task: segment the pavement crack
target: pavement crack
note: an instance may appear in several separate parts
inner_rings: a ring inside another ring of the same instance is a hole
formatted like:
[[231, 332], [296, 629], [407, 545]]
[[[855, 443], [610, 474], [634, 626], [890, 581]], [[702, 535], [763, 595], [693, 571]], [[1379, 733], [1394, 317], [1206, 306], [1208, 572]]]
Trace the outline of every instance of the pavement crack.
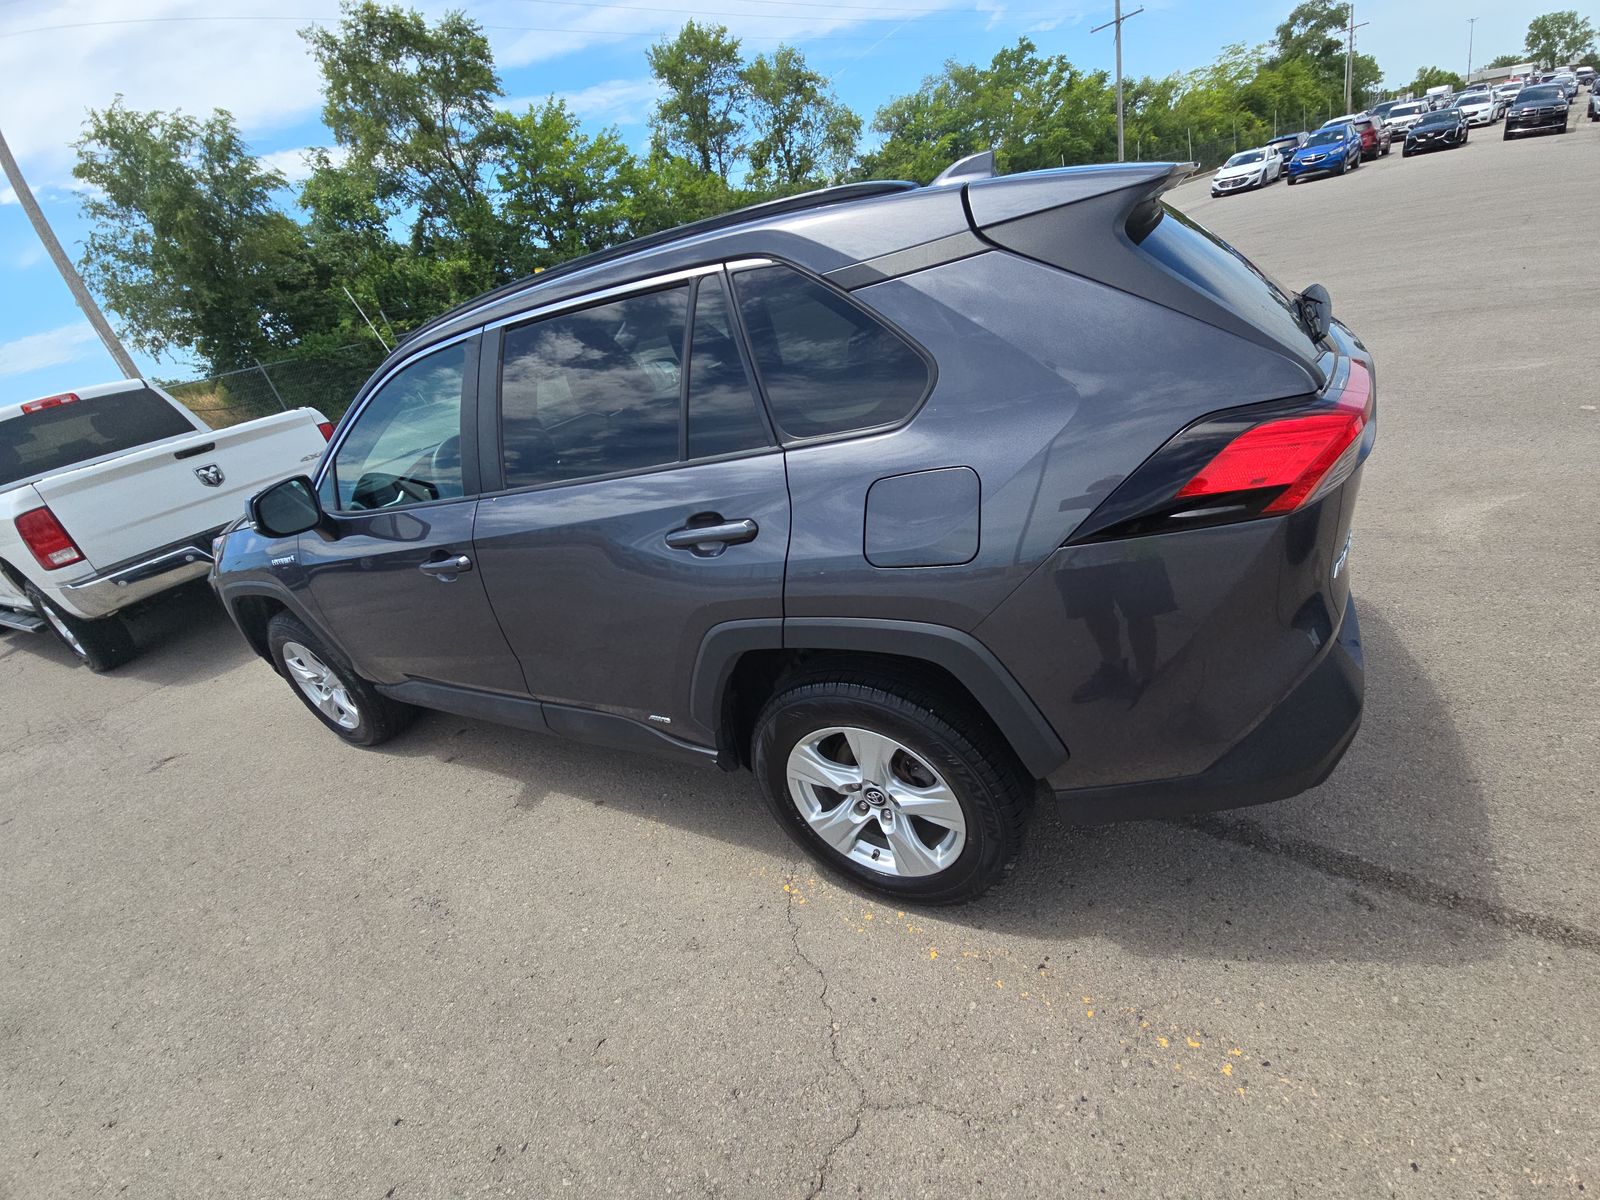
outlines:
[[1353, 854], [1304, 839], [1274, 835], [1254, 820], [1198, 816], [1182, 823], [1211, 838], [1287, 859], [1331, 877], [1398, 896], [1424, 906], [1458, 914], [1474, 921], [1528, 936], [1559, 946], [1600, 954], [1600, 931], [1562, 921], [1555, 916], [1512, 908], [1480, 896], [1459, 892], [1423, 877], [1368, 861]]

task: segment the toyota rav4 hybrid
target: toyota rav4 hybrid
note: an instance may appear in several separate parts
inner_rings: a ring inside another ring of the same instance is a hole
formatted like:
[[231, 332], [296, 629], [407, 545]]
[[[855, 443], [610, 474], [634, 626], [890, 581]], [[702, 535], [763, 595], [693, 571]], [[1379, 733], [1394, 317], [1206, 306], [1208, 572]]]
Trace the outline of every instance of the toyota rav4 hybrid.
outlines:
[[314, 472], [268, 488], [218, 544], [212, 582], [243, 635], [330, 732], [361, 746], [391, 738], [418, 706], [754, 774], [777, 820], [811, 854], [850, 878], [907, 900], [951, 902], [983, 892], [1015, 857], [1035, 794], [1050, 789], [1075, 820], [1134, 818], [1245, 805], [1290, 795], [1323, 780], [1356, 734], [1364, 676], [1348, 560], [1358, 480], [1376, 434], [1373, 362], [1316, 285], [1293, 295], [1161, 199], [1192, 167], [1135, 163], [995, 177], [987, 154], [955, 165], [930, 186], [866, 182], [773, 202], [596, 253], [488, 294], [414, 332], [360, 391]]

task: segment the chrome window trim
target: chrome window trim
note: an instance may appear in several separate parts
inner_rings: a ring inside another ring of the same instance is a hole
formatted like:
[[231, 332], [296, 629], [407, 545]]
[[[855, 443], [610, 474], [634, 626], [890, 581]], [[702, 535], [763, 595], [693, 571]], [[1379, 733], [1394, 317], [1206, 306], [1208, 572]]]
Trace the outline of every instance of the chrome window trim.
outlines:
[[479, 327], [485, 332], [554, 316], [687, 281], [727, 270], [756, 265], [773, 265], [773, 260], [762, 258], [745, 258], [672, 271], [554, 301], [488, 322]]

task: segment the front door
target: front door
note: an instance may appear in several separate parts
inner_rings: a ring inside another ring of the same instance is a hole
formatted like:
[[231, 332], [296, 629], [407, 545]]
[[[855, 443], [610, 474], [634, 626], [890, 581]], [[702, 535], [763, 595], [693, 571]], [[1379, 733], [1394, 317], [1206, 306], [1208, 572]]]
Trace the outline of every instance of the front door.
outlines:
[[521, 670], [492, 613], [471, 547], [478, 492], [475, 463], [463, 464], [463, 416], [476, 396], [477, 336], [431, 352], [404, 365], [370, 396], [326, 467], [318, 488], [330, 527], [301, 535], [297, 551], [309, 593], [330, 632], [365, 677], [384, 684], [414, 679], [525, 695]]
[[507, 328], [499, 349], [500, 462], [484, 464], [505, 487], [481, 502], [474, 539], [483, 582], [533, 695], [544, 701], [612, 712], [704, 744], [712, 734], [689, 724], [689, 687], [703, 634], [721, 621], [782, 617], [783, 574], [789, 539], [789, 505], [784, 462], [757, 401], [729, 309], [722, 272], [713, 268], [695, 279]]

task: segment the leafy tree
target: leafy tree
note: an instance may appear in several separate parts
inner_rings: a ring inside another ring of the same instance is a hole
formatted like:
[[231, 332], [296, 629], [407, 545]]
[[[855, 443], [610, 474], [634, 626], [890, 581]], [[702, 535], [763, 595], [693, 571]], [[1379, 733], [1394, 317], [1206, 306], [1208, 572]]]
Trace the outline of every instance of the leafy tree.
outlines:
[[878, 110], [872, 126], [885, 140], [864, 160], [862, 174], [927, 182], [955, 160], [986, 149], [994, 149], [1000, 171], [1019, 171], [1106, 158], [1115, 151], [1114, 100], [1104, 72], [1080, 72], [1063, 55], [1040, 56], [1034, 43], [1025, 38], [997, 53], [986, 68], [948, 61], [940, 75], [927, 77], [918, 91], [890, 101]]
[[1540, 15], [1531, 20], [1526, 33], [1525, 46], [1529, 58], [1547, 67], [1563, 66], [1580, 62], [1595, 54], [1596, 30], [1588, 18], [1581, 18], [1576, 10], [1563, 10]]
[[[1332, 0], [1302, 0], [1276, 29], [1272, 65], [1277, 66], [1296, 61], [1303, 61], [1321, 82], [1325, 91], [1340, 98], [1334, 102], [1341, 106], [1344, 92], [1345, 62], [1348, 45], [1346, 29], [1350, 19], [1350, 5]], [[1355, 54], [1351, 62], [1352, 102], [1359, 108], [1376, 89], [1382, 78], [1381, 68], [1371, 55]]]
[[219, 109], [203, 122], [179, 113], [141, 112], [128, 109], [119, 97], [107, 110], [89, 111], [73, 174], [88, 186], [81, 205], [91, 227], [80, 266], [86, 277], [119, 318], [124, 336], [141, 351], [158, 356], [174, 349], [194, 353], [216, 371], [235, 369], [294, 345], [305, 332], [307, 297], [315, 292], [315, 278], [299, 227], [274, 204], [274, 194], [285, 186], [284, 178], [250, 154], [231, 115]]
[[794, 191], [809, 185], [835, 181], [843, 176], [853, 157], [862, 128], [861, 118], [835, 99], [825, 77], [808, 67], [800, 50], [781, 44], [770, 58], [758, 55], [742, 72], [749, 119], [755, 135], [748, 148], [752, 181], [757, 188], [778, 192]]
[[1528, 60], [1526, 51], [1499, 55], [1484, 64], [1484, 69], [1504, 68], [1519, 65]]
[[1409, 87], [1411, 94], [1421, 96], [1430, 88], [1447, 85], [1454, 90], [1460, 90], [1464, 85], [1464, 81], [1458, 74], [1436, 66], [1421, 67]]
[[658, 150], [687, 156], [702, 173], [715, 173], [725, 182], [743, 150], [740, 139], [745, 98], [739, 42], [722, 25], [702, 25], [690, 19], [674, 38], [664, 38], [647, 50], [648, 64], [665, 91], [651, 120]]
[[456, 259], [455, 269], [465, 294], [480, 290], [504, 276], [500, 263], [509, 232], [499, 223], [487, 190], [497, 144], [493, 131], [493, 99], [502, 94], [488, 42], [479, 26], [458, 12], [448, 13], [432, 26], [417, 12], [360, 0], [345, 0], [337, 28], [309, 27], [301, 32], [322, 70], [324, 93], [323, 120], [348, 155], [344, 168], [371, 182], [385, 217], [403, 216], [410, 219], [414, 249]]
[[603, 248], [629, 236], [635, 213], [630, 199], [639, 182], [639, 169], [634, 156], [613, 128], [592, 136], [582, 133], [578, 118], [559, 100], [552, 98], [520, 115], [501, 113], [496, 119], [496, 136], [500, 149], [499, 181], [503, 217], [526, 234], [532, 244], [529, 256], [515, 266], [522, 270], [548, 266], [563, 259]]

